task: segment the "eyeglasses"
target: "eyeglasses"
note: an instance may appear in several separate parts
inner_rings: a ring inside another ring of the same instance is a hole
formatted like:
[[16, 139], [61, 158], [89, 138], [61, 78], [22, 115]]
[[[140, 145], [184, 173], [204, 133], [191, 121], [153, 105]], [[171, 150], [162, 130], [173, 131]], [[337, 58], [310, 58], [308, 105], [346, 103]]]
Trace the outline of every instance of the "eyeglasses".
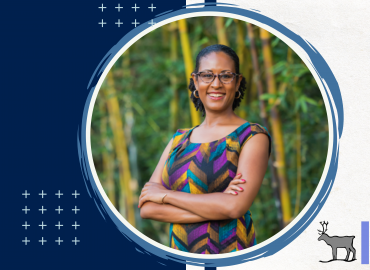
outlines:
[[214, 81], [215, 77], [218, 77], [221, 82], [227, 84], [232, 82], [236, 76], [238, 76], [241, 74], [237, 74], [232, 72], [224, 72], [219, 74], [215, 74], [211, 72], [200, 72], [196, 73], [193, 73], [191, 74], [198, 75], [203, 82], [208, 84]]

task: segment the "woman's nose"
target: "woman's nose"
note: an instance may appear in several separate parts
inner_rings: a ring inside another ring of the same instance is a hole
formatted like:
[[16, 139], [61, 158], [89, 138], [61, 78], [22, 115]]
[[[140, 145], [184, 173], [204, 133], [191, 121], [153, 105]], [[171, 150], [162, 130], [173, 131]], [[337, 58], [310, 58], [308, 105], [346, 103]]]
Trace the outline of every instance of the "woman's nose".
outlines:
[[219, 78], [218, 74], [217, 77], [216, 75], [213, 81], [212, 80], [211, 86], [215, 87], [216, 88], [220, 87], [221, 83], [219, 79]]

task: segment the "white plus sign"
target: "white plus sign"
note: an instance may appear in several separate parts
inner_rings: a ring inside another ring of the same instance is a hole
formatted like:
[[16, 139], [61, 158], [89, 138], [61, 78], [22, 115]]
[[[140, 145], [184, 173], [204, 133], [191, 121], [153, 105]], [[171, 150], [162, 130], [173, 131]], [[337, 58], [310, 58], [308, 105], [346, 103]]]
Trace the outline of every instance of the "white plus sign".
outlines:
[[73, 208], [72, 211], [75, 211], [75, 214], [77, 214], [77, 211], [81, 210], [79, 208], [78, 210], [76, 205], [74, 210]]
[[31, 225], [29, 225], [27, 224], [27, 220], [24, 225], [21, 226], [24, 226], [27, 231], [27, 227]]
[[120, 7], [120, 4], [118, 4], [118, 7], [114, 7], [118, 9], [118, 12], [120, 12], [120, 9], [124, 7]]
[[27, 208], [27, 206], [24, 207], [26, 208], [21, 210], [26, 212], [25, 213], [26, 215], [28, 210], [29, 211], [31, 210]]
[[42, 227], [42, 229], [43, 231], [43, 227], [44, 227], [48, 225], [44, 225], [43, 222], [43, 220], [41, 225], [38, 225]]
[[76, 243], [81, 241], [76, 239], [78, 238], [76, 236], [74, 240], [71, 241], [75, 243], [76, 246], [78, 244]]
[[54, 210], [59, 212], [58, 213], [59, 215], [61, 210], [62, 211], [64, 210], [60, 208], [60, 206], [57, 207], [59, 208]]
[[120, 22], [120, 19], [117, 20], [119, 21], [114, 24], [118, 24], [118, 26], [119, 28], [121, 24], [122, 24], [124, 23]]
[[24, 238], [26, 239], [21, 241], [26, 243], [25, 244], [26, 246], [29, 241], [30, 243], [30, 240], [27, 240], [27, 237]]
[[141, 7], [136, 7], [136, 3], [135, 2], [135, 7], [131, 7], [135, 9], [135, 13], [136, 11], [136, 9]]
[[136, 24], [140, 24], [138, 21], [137, 23], [135, 18], [135, 22], [132, 22], [133, 25], [134, 23], [136, 28]]
[[59, 243], [57, 244], [60, 245], [60, 242], [63, 242], [63, 240], [60, 240], [60, 237], [57, 238], [59, 239], [54, 241]]
[[43, 196], [42, 197], [42, 198], [46, 195], [48, 194], [44, 193], [43, 194], [43, 189], [41, 194], [40, 192], [39, 195]]
[[75, 224], [71, 226], [74, 226], [75, 227], [75, 231], [76, 230], [78, 226], [81, 226], [79, 225], [78, 225], [76, 221], [75, 220]]
[[150, 24], [152, 27], [155, 23], [156, 24], [153, 20], [153, 19], [147, 24]]
[[104, 8], [107, 8], [103, 6], [103, 3], [101, 7], [97, 7], [100, 8], [101, 8], [101, 9], [103, 13]]
[[54, 225], [58, 227], [58, 230], [60, 230], [60, 227], [64, 225], [59, 224], [61, 223], [60, 222], [59, 220], [57, 225]]
[[150, 5], [152, 6], [147, 8], [151, 9], [151, 12], [153, 12], [153, 9], [157, 7], [153, 7], [153, 4]]
[[103, 28], [104, 24], [108, 24], [107, 23], [103, 21], [103, 18], [102, 21], [97, 24], [101, 24]]
[[63, 193], [60, 193], [60, 190], [58, 190], [58, 193], [54, 194], [58, 196], [59, 199], [62, 194], [63, 196]]
[[41, 241], [43, 246], [44, 242], [47, 242], [47, 240], [44, 240], [42, 236], [42, 240], [39, 240], [40, 243]]
[[43, 212], [42, 213], [42, 215], [44, 211], [47, 211], [47, 209], [44, 209], [42, 205], [42, 208], [38, 210]]
[[26, 192], [21, 194], [25, 196], [25, 197], [26, 199], [29, 194], [30, 196], [30, 193], [27, 193], [27, 190], [24, 191]]
[[77, 192], [75, 189], [75, 193], [72, 193], [73, 197], [74, 195], [76, 199], [78, 195], [81, 195], [78, 193]]

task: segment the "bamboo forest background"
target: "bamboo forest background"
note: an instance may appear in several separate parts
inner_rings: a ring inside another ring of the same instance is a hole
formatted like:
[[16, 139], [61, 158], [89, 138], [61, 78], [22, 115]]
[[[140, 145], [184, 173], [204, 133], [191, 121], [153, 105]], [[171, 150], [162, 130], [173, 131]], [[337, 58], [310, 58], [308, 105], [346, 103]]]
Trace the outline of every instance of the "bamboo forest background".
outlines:
[[326, 159], [328, 146], [328, 126], [326, 112], [321, 93], [313, 77], [301, 59], [282, 41], [268, 32], [254, 25], [233, 19], [220, 17], [200, 17], [181, 20], [168, 24], [151, 32], [132, 45], [118, 60], [108, 74], [99, 92], [94, 108], [91, 126], [91, 142], [94, 164], [100, 180], [110, 200], [124, 217], [141, 232], [156, 241], [168, 246], [168, 232], [169, 224], [150, 220], [141, 220], [137, 204], [141, 189], [150, 178], [165, 147], [177, 129], [192, 127], [201, 123], [204, 118], [195, 109], [189, 98], [188, 82], [195, 65], [196, 54], [204, 47], [218, 43], [228, 45], [236, 51], [240, 59], [242, 74], [246, 77], [248, 89], [240, 107], [235, 110], [237, 114], [250, 122], [259, 123], [267, 127], [273, 139], [273, 151], [268, 169], [259, 192], [251, 208], [259, 243], [274, 235], [299, 214], [313, 194], [321, 177]]

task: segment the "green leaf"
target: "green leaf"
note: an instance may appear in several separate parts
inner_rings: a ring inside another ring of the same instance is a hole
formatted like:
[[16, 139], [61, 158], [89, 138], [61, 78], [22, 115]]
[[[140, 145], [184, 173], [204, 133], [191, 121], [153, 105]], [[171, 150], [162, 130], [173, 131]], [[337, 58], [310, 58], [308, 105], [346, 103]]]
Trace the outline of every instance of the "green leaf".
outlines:
[[233, 18], [228, 18], [225, 24], [225, 29], [229, 27], [233, 21]]

